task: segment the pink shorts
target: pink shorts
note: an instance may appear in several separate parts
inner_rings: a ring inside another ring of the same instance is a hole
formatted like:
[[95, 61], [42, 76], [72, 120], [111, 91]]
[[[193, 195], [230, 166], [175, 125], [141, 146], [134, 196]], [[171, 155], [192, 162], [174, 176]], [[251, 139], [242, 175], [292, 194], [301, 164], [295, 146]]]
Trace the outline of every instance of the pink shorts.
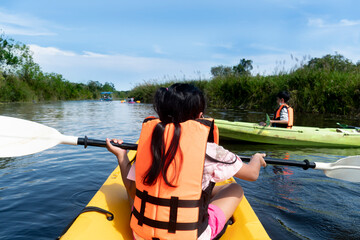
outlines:
[[[212, 204], [209, 204], [208, 208], [208, 212], [209, 216], [208, 223], [211, 229], [211, 239], [215, 238], [222, 230], [225, 225], [227, 220], [226, 219], [225, 215], [221, 209], [217, 206]], [[135, 236], [134, 239], [135, 240]]]
[[208, 223], [211, 228], [212, 233], [211, 234], [211, 239], [212, 239], [218, 235], [221, 232], [227, 221], [227, 220], [224, 213], [223, 212], [218, 206], [211, 204], [209, 204], [208, 208], [208, 212], [209, 216]]

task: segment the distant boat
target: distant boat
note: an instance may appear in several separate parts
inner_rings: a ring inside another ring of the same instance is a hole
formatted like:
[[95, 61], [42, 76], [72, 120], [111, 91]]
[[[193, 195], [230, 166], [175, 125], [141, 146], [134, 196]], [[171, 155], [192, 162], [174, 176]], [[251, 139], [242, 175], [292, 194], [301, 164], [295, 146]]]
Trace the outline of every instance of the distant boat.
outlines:
[[135, 103], [134, 98], [129, 98], [127, 102], [131, 104], [134, 104]]
[[101, 95], [101, 99], [99, 100], [104, 101], [112, 101], [112, 95], [110, 95], [114, 92], [102, 92], [100, 93]]

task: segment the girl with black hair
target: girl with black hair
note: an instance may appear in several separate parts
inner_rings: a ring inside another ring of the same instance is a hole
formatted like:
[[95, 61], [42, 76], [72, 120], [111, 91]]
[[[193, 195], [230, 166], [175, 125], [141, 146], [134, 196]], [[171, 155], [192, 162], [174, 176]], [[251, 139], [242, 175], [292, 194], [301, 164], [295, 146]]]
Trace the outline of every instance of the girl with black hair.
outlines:
[[[154, 108], [159, 118], [149, 117], [144, 121], [139, 141], [136, 162], [130, 165], [125, 150], [112, 146], [107, 138], [107, 147], [118, 159], [124, 184], [128, 192], [133, 208], [130, 224], [134, 234], [134, 239], [214, 239], [221, 231], [234, 212], [243, 197], [243, 190], [239, 184], [235, 183], [215, 187], [215, 183], [223, 181], [234, 176], [249, 181], [255, 181], [258, 177], [261, 166], [265, 167], [264, 154], [256, 153], [248, 164], [243, 163], [239, 157], [218, 145], [218, 132], [213, 120], [202, 118], [206, 105], [203, 93], [193, 85], [177, 83], [168, 88], [161, 88], [156, 91], [154, 102]], [[112, 139], [117, 143], [122, 143], [122, 140]]]

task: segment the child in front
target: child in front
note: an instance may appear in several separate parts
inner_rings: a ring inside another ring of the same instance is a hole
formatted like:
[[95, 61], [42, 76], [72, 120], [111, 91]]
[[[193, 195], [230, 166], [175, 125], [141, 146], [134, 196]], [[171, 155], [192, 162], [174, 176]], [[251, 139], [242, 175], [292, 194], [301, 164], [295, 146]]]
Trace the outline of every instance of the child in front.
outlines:
[[[256, 153], [248, 164], [243, 163], [239, 157], [218, 145], [218, 131], [212, 119], [202, 118], [205, 110], [205, 99], [203, 93], [193, 85], [177, 83], [168, 88], [161, 88], [156, 91], [154, 102], [154, 107], [159, 118], [151, 117], [146, 118], [143, 124], [139, 140], [136, 162], [131, 166], [125, 150], [112, 146], [107, 138], [107, 149], [117, 157], [125, 186], [133, 203], [130, 225], [133, 231], [134, 239], [194, 239], [207, 240], [215, 238], [221, 231], [227, 221], [232, 215], [243, 197], [243, 191], [240, 185], [235, 183], [215, 187], [215, 183], [223, 181], [234, 176], [249, 181], [255, 181], [258, 177], [261, 166], [265, 167], [264, 154]], [[117, 143], [122, 143], [122, 140], [112, 139]]]

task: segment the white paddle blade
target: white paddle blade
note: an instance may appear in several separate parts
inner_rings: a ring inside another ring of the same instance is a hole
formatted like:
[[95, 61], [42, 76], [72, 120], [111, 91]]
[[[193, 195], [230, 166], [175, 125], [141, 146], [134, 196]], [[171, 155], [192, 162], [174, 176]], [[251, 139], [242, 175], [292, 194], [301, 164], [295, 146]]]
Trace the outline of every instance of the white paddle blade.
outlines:
[[73, 139], [74, 137], [65, 136], [58, 132], [57, 130], [38, 123], [33, 122], [21, 119], [3, 116], [0, 116], [0, 157], [14, 157], [27, 155], [39, 152], [45, 150], [54, 146], [60, 143], [72, 144], [76, 145], [77, 138]]
[[356, 156], [350, 156], [339, 160], [333, 163], [322, 163], [316, 162], [316, 165], [315, 169], [319, 169], [324, 170], [325, 175], [329, 177], [348, 181], [355, 182], [360, 182], [360, 156], [358, 155]]

